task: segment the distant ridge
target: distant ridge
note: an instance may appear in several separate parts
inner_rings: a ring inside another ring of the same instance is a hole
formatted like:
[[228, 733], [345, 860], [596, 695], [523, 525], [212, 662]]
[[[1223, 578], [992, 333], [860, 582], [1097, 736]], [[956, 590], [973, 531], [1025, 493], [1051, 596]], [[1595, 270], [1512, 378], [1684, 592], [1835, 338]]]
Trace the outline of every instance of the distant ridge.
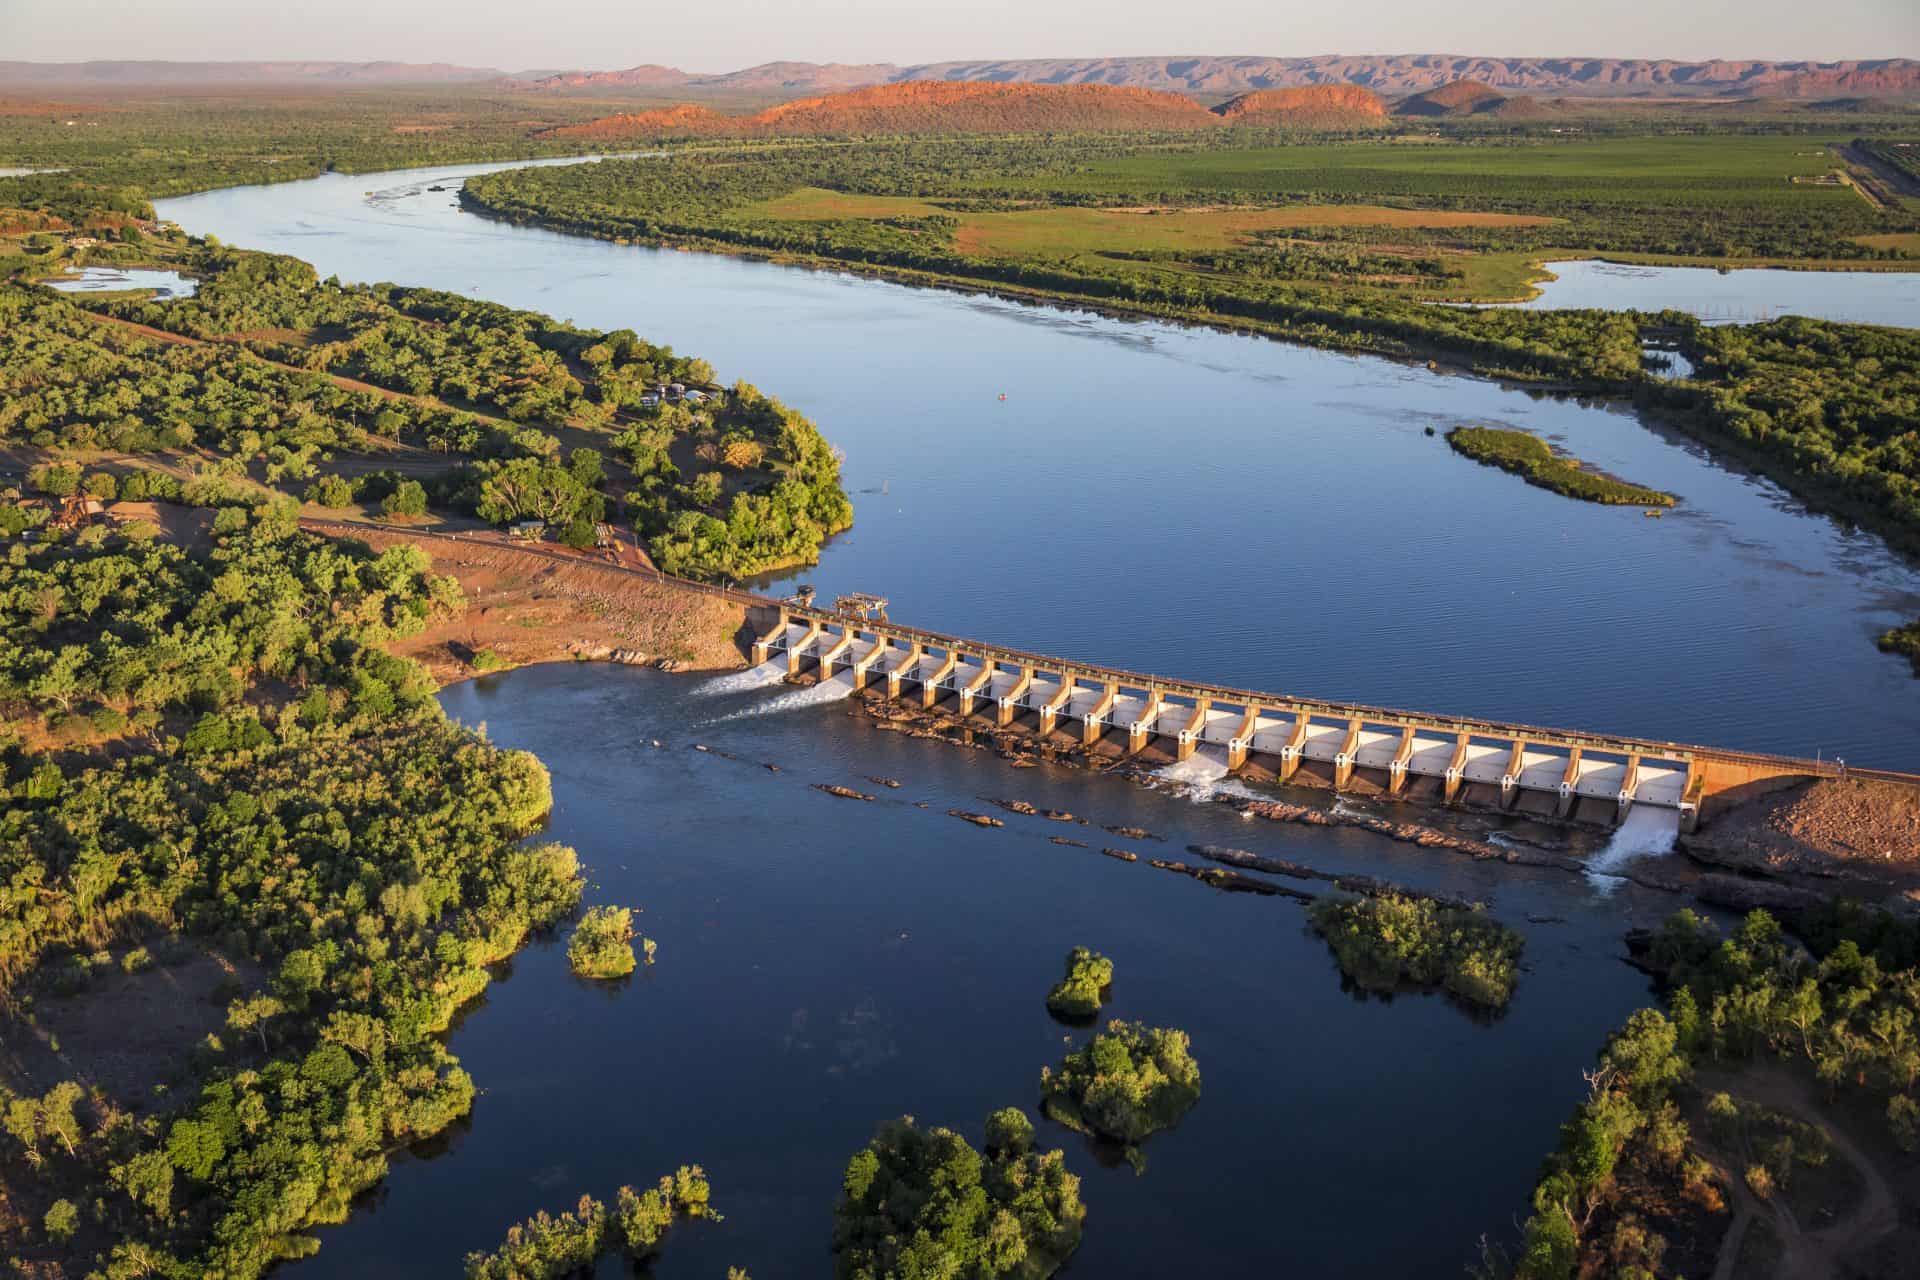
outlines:
[[1500, 91], [1579, 96], [1920, 97], [1920, 61], [1901, 58], [1832, 62], [1733, 60], [1701, 62], [1603, 58], [1525, 58], [1414, 54], [1369, 56], [1115, 58], [932, 63], [900, 70], [898, 79], [946, 79], [1060, 83], [1103, 83], [1195, 93], [1241, 93], [1251, 90], [1325, 84], [1355, 84], [1385, 94], [1419, 93], [1459, 80], [1474, 80]]
[[[916, 66], [778, 63], [720, 75], [687, 75], [679, 86], [689, 89], [829, 90], [857, 85], [932, 80], [1005, 83], [1094, 84], [1195, 94], [1245, 94], [1251, 91], [1350, 84], [1388, 95], [1420, 93], [1462, 80], [1474, 80], [1500, 92], [1585, 97], [1723, 96], [1804, 98], [1855, 97], [1920, 98], [1920, 61], [1901, 58], [1831, 62], [1714, 61], [1710, 62], [1596, 58], [1510, 58], [1420, 54], [1352, 57], [1337, 55], [1289, 58], [1244, 56], [1013, 60], [929, 63]], [[583, 87], [578, 77], [551, 77], [527, 83], [548, 90]], [[606, 72], [587, 79], [588, 87], [617, 87], [622, 72]]]
[[1153, 91], [1090, 85], [1064, 86], [954, 82], [905, 82], [786, 102], [752, 115], [728, 116], [696, 104], [636, 113], [624, 113], [589, 122], [546, 130], [542, 136], [604, 139], [706, 135], [826, 135], [1207, 128], [1220, 126], [1222, 119], [1187, 96]]
[[97, 61], [66, 63], [0, 61], [0, 87], [29, 86], [141, 86], [190, 87], [226, 85], [362, 85], [488, 82], [502, 80], [507, 74], [499, 70], [438, 63], [307, 61], [212, 62], [132, 61]]
[[212, 62], [110, 61], [67, 63], [0, 62], [0, 87], [264, 84], [359, 85], [480, 82], [551, 92], [615, 92], [625, 89], [735, 90], [768, 93], [822, 93], [869, 85], [921, 81], [1110, 86], [1225, 97], [1272, 89], [1348, 84], [1391, 96], [1421, 93], [1461, 80], [1475, 81], [1504, 94], [1586, 97], [1920, 98], [1920, 61], [1906, 58], [1861, 59], [1833, 62], [1741, 60], [1686, 61], [1579, 57], [1494, 57], [1442, 54], [1368, 56], [1321, 55], [1306, 57], [1208, 56], [951, 61], [916, 65], [777, 62], [719, 74], [697, 74], [653, 63], [621, 70], [507, 74], [501, 70], [440, 63], [309, 61]]

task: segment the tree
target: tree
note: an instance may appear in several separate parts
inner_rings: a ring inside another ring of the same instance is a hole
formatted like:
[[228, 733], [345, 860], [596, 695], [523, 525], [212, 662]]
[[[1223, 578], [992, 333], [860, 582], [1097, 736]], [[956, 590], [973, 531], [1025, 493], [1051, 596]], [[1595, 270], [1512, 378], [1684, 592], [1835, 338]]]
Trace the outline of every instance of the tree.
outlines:
[[602, 455], [594, 449], [582, 446], [571, 450], [567, 458], [567, 469], [580, 484], [588, 488], [597, 488], [603, 481], [605, 472]]
[[268, 1053], [267, 1024], [286, 1011], [285, 1006], [277, 997], [262, 993], [231, 1002], [228, 1009], [227, 1026], [238, 1034], [256, 1033], [263, 1053]]
[[36, 489], [53, 497], [62, 498], [70, 496], [77, 492], [81, 481], [81, 473], [79, 467], [60, 464], [45, 464], [35, 469], [29, 479]]
[[387, 516], [408, 517], [422, 517], [427, 511], [427, 500], [424, 488], [418, 481], [406, 480], [398, 484], [394, 489], [381, 503], [381, 509]]
[[78, 1211], [71, 1201], [59, 1199], [51, 1205], [44, 1216], [43, 1225], [49, 1239], [57, 1243], [63, 1243], [74, 1237], [78, 1224]]
[[524, 519], [535, 519], [560, 527], [579, 517], [597, 521], [604, 511], [600, 497], [583, 486], [570, 471], [535, 460], [522, 458], [503, 464], [481, 483], [476, 509], [480, 517], [498, 525]]
[[43, 1098], [40, 1105], [39, 1125], [42, 1131], [60, 1140], [71, 1157], [83, 1133], [74, 1108], [83, 1096], [81, 1085], [71, 1081], [63, 1081], [53, 1086]]

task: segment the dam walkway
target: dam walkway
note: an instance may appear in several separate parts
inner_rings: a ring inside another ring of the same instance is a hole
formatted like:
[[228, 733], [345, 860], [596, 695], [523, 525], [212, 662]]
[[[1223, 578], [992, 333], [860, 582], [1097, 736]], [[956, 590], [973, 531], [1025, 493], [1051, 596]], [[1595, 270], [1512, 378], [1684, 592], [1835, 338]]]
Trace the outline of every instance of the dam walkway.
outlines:
[[1843, 775], [1844, 766], [1801, 759], [1312, 699], [1178, 680], [1050, 657], [824, 610], [761, 601], [778, 615], [752, 646], [756, 663], [784, 659], [790, 675], [814, 665], [820, 678], [845, 680], [855, 692], [867, 689], [1007, 727], [1022, 723], [1040, 735], [1091, 747], [1104, 742], [1131, 755], [1152, 745], [1184, 761], [1206, 746], [1223, 755], [1229, 773], [1257, 762], [1281, 781], [1292, 781], [1304, 767], [1340, 790], [1362, 775], [1390, 795], [1419, 785], [1446, 803], [1471, 801], [1568, 820], [1617, 825], [1638, 805], [1676, 811], [1682, 830], [1691, 830], [1707, 810], [1802, 778]]

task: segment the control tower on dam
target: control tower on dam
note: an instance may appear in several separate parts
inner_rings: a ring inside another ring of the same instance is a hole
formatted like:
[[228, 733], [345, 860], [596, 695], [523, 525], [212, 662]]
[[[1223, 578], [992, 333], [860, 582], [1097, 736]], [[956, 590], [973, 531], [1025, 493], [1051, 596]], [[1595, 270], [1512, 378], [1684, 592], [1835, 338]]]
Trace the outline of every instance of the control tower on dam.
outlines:
[[1153, 744], [1184, 761], [1203, 747], [1213, 747], [1235, 773], [1255, 761], [1281, 781], [1294, 780], [1303, 768], [1342, 790], [1360, 773], [1392, 796], [1416, 789], [1451, 804], [1469, 800], [1561, 819], [1618, 825], [1638, 806], [1675, 811], [1683, 831], [1724, 807], [1802, 779], [1851, 775], [1920, 784], [1920, 776], [1847, 769], [1837, 763], [1335, 702], [1172, 679], [1055, 658], [796, 604], [761, 601], [754, 612], [763, 631], [752, 647], [756, 663], [784, 659], [790, 675], [814, 665], [821, 677], [933, 707], [1089, 747], [1107, 742], [1133, 755]]

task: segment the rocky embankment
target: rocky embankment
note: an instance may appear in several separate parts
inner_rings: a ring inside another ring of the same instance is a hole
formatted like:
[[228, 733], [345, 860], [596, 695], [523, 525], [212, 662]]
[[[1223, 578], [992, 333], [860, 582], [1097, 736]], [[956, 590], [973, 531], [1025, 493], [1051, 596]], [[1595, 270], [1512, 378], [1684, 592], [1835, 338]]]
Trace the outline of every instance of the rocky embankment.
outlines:
[[1819, 780], [1764, 796], [1721, 814], [1703, 829], [1682, 838], [1682, 849], [1695, 859], [1743, 872], [1853, 880], [1909, 890], [1920, 889], [1920, 790], [1887, 782], [1849, 778]]

